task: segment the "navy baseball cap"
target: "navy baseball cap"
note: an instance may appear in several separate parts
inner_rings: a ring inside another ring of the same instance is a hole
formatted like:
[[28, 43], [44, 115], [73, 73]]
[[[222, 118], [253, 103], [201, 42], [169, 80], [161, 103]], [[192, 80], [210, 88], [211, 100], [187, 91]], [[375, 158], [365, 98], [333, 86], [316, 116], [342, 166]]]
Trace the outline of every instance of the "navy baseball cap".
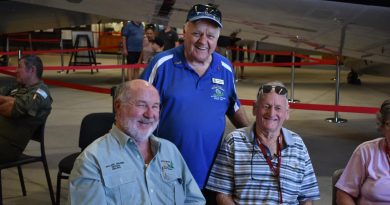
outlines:
[[188, 13], [187, 18], [187, 22], [190, 21], [194, 21], [202, 19], [206, 19], [210, 20], [218, 25], [218, 27], [222, 28], [223, 27], [222, 24], [221, 13], [216, 7], [209, 5], [197, 4], [193, 6]]

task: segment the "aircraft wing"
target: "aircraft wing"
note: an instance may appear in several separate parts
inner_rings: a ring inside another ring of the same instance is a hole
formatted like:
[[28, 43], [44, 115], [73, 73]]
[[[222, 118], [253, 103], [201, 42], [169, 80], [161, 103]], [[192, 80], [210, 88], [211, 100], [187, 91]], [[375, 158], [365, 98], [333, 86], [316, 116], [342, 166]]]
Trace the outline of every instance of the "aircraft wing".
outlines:
[[283, 46], [287, 48], [306, 49], [314, 51], [353, 57], [353, 58], [390, 64], [390, 4], [385, 1], [361, 1], [357, 4], [350, 1], [298, 0], [217, 0], [202, 1], [180, 0], [53, 0], [13, 0], [13, 1], [0, 1], [0, 33], [16, 32], [25, 29], [29, 30], [62, 27], [66, 26], [93, 23], [100, 21], [106, 22], [111, 19], [134, 20], [170, 25], [181, 28], [184, 23], [188, 9], [195, 3], [211, 3], [217, 6], [222, 12], [223, 29], [221, 34], [228, 35], [240, 28], [240, 38], [258, 41], [265, 44], [271, 44]]

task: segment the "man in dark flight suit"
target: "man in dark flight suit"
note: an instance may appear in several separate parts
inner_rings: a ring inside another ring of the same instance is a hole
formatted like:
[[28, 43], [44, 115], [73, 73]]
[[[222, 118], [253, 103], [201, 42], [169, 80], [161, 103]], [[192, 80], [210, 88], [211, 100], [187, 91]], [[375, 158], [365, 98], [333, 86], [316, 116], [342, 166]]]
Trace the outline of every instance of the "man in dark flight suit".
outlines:
[[1, 85], [0, 90], [0, 163], [3, 163], [15, 160], [21, 155], [37, 127], [43, 123], [44, 123], [51, 110], [52, 99], [47, 86], [42, 82], [43, 65], [41, 59], [36, 56], [25, 56], [20, 60], [18, 68], [16, 70], [16, 85]]

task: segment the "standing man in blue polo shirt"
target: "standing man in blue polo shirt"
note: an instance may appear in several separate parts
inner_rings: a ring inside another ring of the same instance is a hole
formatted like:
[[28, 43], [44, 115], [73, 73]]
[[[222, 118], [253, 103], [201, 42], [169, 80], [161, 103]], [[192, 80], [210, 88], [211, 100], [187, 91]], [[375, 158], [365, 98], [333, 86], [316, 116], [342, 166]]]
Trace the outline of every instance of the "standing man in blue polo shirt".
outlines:
[[[144, 29], [144, 27], [142, 23], [138, 21], [130, 21], [125, 25], [124, 26], [122, 32], [122, 53], [125, 57], [126, 55], [127, 64], [135, 64], [139, 61], [143, 47]], [[127, 74], [128, 72], [128, 80], [130, 80], [138, 78], [139, 70], [139, 68], [129, 68]]]
[[215, 51], [222, 26], [221, 13], [218, 9], [210, 5], [197, 4], [190, 9], [184, 28], [184, 41], [183, 45], [158, 54], [153, 59], [145, 70], [141, 77], [154, 85], [159, 91], [161, 98], [161, 117], [159, 126], [156, 131], [157, 136], [170, 140], [178, 147], [203, 193], [210, 204], [209, 192], [203, 190], [225, 129], [225, 115], [229, 118], [233, 125], [239, 128], [249, 125], [244, 109], [240, 105], [235, 86], [233, 67], [230, 61]]

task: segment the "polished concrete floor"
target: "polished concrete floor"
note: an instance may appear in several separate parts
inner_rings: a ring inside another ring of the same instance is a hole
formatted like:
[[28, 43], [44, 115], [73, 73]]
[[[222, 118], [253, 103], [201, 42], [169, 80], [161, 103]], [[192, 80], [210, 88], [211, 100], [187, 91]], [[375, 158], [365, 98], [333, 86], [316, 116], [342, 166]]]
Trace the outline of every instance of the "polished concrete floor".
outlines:
[[[339, 113], [338, 117], [349, 120], [345, 123], [330, 123], [325, 121], [326, 118], [333, 118], [336, 113], [321, 111], [299, 110], [291, 110], [290, 117], [285, 126], [301, 135], [308, 148], [320, 186], [321, 198], [316, 204], [326, 205], [331, 204], [331, 176], [334, 170], [344, 167], [355, 147], [362, 142], [380, 136], [375, 127], [375, 115], [371, 114], [347, 113]], [[81, 120], [86, 114], [94, 112], [112, 112], [112, 99], [110, 95], [77, 90], [55, 86], [49, 86], [54, 100], [52, 112], [47, 120], [46, 131], [46, 150], [53, 186], [56, 187], [57, 164], [62, 158], [71, 153], [79, 150], [77, 146], [79, 129]], [[3, 204], [14, 205], [25, 204], [38, 205], [51, 204], [43, 171], [40, 163], [23, 166], [27, 190], [27, 196], [22, 196], [16, 169], [2, 170]], [[323, 104], [335, 104], [335, 82], [333, 78], [335, 74], [334, 67], [326, 66], [311, 66], [311, 67], [296, 68], [294, 90], [294, 98], [304, 103]], [[340, 99], [340, 105], [345, 105], [371, 107], [379, 107], [383, 100], [390, 97], [390, 77], [367, 75], [361, 77], [363, 84], [359, 86], [350, 85], [345, 82], [347, 71], [343, 70], [341, 74]], [[263, 67], [246, 67], [245, 72], [246, 79], [236, 81], [238, 93], [241, 99], [254, 99], [258, 88], [259, 84], [272, 80], [279, 80], [283, 82], [290, 88], [291, 77], [289, 68]], [[78, 71], [67, 74], [54, 71], [45, 71], [44, 77], [48, 79], [94, 86], [109, 88], [121, 82], [121, 69], [103, 70], [91, 75], [89, 70]], [[45, 65], [60, 65], [60, 59], [58, 55], [43, 55]], [[118, 62], [116, 56], [98, 55], [98, 62], [105, 64], [114, 64]], [[66, 204], [67, 198], [67, 181], [65, 180], [62, 184], [61, 204]], [[30, 143], [25, 152], [34, 153], [40, 152], [37, 144]], [[11, 81], [12, 77], [0, 74], [0, 85]], [[250, 106], [245, 106], [248, 116], [253, 122]], [[228, 122], [226, 132], [232, 131], [233, 127]], [[64, 59], [67, 65], [68, 56]], [[11, 63], [15, 63], [14, 58]]]

